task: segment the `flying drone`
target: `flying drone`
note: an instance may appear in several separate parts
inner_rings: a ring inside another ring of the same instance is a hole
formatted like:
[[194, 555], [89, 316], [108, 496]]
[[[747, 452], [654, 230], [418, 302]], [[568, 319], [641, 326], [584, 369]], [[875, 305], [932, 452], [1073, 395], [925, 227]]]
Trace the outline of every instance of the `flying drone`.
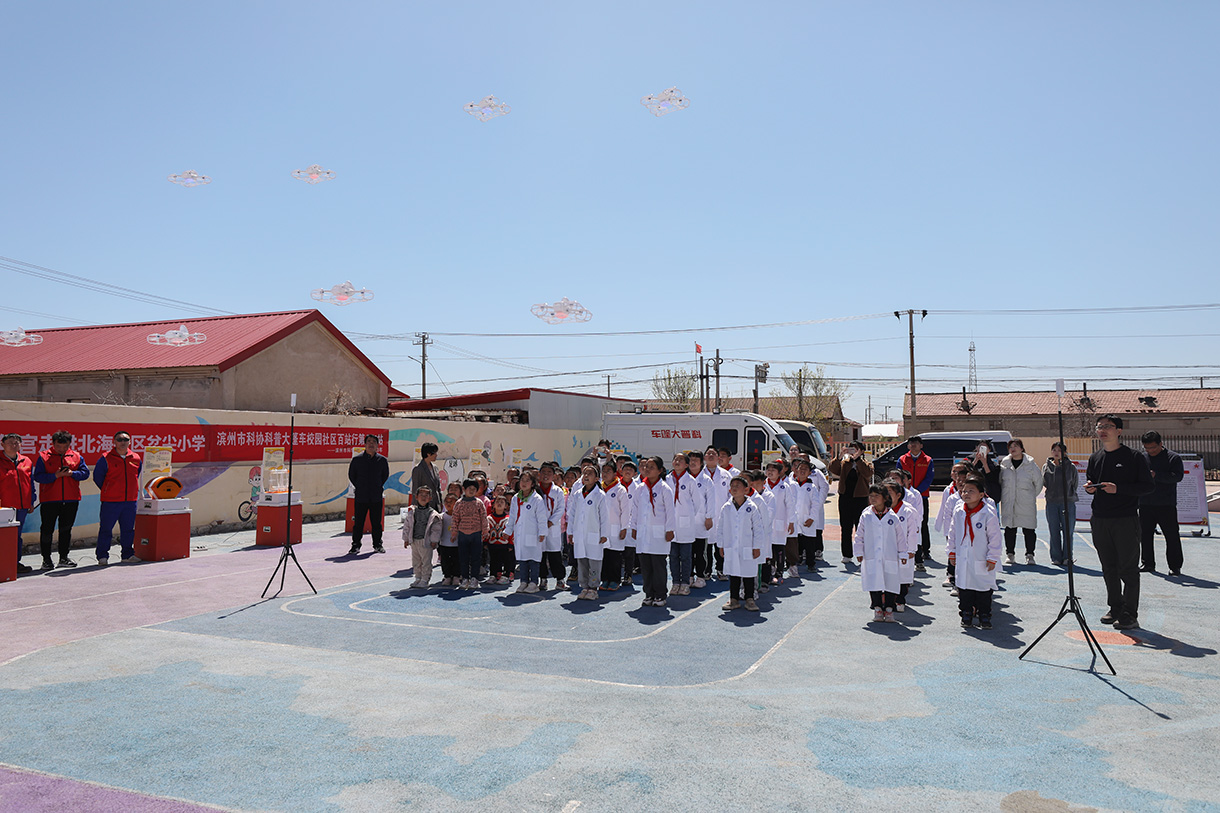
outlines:
[[506, 115], [511, 111], [511, 107], [499, 101], [495, 96], [490, 95], [479, 101], [466, 104], [462, 109], [484, 122], [496, 117]]
[[293, 177], [297, 179], [303, 180], [310, 184], [316, 184], [324, 181], [333, 179], [336, 175], [334, 171], [323, 169], [318, 164], [314, 164], [303, 170], [297, 170], [292, 173]]
[[374, 299], [374, 292], [364, 288], [356, 289], [349, 280], [328, 289], [314, 289], [311, 293], [311, 297], [315, 300], [323, 302], [330, 302], [337, 305], [346, 305], [356, 302], [366, 302]]
[[565, 297], [552, 304], [543, 303], [534, 305], [530, 310], [534, 315], [546, 323], [551, 324], [586, 322], [592, 318], [592, 313], [579, 303]]
[[191, 333], [184, 324], [175, 330], [170, 330], [162, 334], [158, 333], [149, 334], [147, 339], [150, 344], [178, 347], [200, 344], [207, 340], [204, 333]]
[[42, 335], [32, 334], [28, 334], [19, 326], [16, 330], [0, 332], [0, 340], [6, 345], [15, 347], [36, 345], [42, 343], [43, 339]]
[[645, 96], [641, 99], [641, 103], [646, 107], [657, 117], [663, 116], [673, 111], [687, 108], [691, 102], [676, 87], [672, 87], [658, 94]]
[[186, 187], [194, 187], [204, 185], [210, 183], [212, 179], [209, 176], [201, 175], [193, 170], [189, 170], [177, 175], [169, 175], [168, 180], [173, 183]]

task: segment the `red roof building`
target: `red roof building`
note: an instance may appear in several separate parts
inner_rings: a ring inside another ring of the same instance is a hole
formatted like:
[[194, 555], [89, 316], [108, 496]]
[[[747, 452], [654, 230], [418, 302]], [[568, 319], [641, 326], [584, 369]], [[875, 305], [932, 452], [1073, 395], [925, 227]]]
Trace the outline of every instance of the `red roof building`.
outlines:
[[254, 410], [287, 411], [291, 392], [298, 395], [297, 410], [342, 413], [385, 407], [391, 380], [317, 310], [286, 312], [28, 331], [42, 338], [41, 343], [18, 346], [0, 345], [0, 399]]

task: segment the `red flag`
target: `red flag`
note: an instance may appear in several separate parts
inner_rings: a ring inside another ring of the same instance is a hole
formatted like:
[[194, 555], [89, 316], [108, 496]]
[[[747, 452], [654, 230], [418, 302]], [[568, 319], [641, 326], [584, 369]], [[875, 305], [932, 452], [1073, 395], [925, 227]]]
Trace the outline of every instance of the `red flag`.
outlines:
[[702, 354], [702, 349], [700, 345], [696, 342], [695, 345], [695, 352], [698, 354]]

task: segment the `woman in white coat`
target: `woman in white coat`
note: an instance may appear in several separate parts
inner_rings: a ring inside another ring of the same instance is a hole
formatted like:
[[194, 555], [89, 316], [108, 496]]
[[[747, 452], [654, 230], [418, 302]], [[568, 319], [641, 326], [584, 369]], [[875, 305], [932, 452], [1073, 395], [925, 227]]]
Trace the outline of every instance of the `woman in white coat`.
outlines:
[[608, 541], [610, 524], [604, 494], [598, 485], [597, 467], [590, 462], [582, 466], [581, 483], [574, 485], [568, 496], [566, 510], [568, 534], [578, 566], [579, 600], [597, 600], [601, 580], [601, 569], [604, 549]]
[[1000, 515], [1003, 522], [1007, 564], [1015, 564], [1016, 533], [1018, 528], [1022, 528], [1025, 544], [1026, 564], [1035, 565], [1037, 514], [1037, 498], [1043, 487], [1042, 469], [1026, 454], [1021, 439], [1014, 438], [1009, 443], [1009, 454], [1000, 461], [1001, 498], [1000, 503]]
[[720, 509], [712, 529], [714, 545], [722, 552], [724, 572], [730, 577], [730, 598], [722, 609], [733, 610], [742, 606], [742, 590], [745, 596], [745, 608], [750, 611], [759, 611], [754, 598], [755, 576], [761, 551], [770, 543], [769, 524], [757, 502], [747, 497], [749, 487], [745, 478], [739, 475], [731, 478], [729, 488], [730, 498]]
[[539, 591], [539, 572], [547, 530], [548, 509], [542, 498], [534, 489], [535, 484], [532, 472], [526, 471], [520, 475], [518, 492], [510, 501], [506, 530], [514, 546], [519, 582], [518, 592], [535, 593]]
[[898, 593], [900, 589], [900, 567], [908, 557], [906, 537], [898, 532], [899, 519], [890, 509], [890, 496], [886, 489], [878, 485], [871, 485], [868, 491], [869, 508], [862, 512], [855, 532], [853, 551], [861, 567], [862, 587], [870, 596], [875, 621], [892, 621]]

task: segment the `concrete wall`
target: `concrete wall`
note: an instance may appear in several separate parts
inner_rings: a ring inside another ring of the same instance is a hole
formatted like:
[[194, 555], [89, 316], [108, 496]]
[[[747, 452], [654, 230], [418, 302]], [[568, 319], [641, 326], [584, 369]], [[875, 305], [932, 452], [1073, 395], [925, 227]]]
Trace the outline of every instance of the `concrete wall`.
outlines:
[[222, 408], [223, 400], [219, 387], [220, 377], [216, 369], [204, 370], [190, 368], [179, 371], [158, 371], [115, 373], [106, 372], [0, 380], [0, 399], [69, 402], [147, 404], [165, 406]]
[[530, 393], [529, 409], [530, 426], [548, 429], [576, 429], [581, 427], [600, 426], [605, 412], [633, 411], [641, 403], [625, 400], [620, 401], [609, 399], [588, 397], [564, 393], [535, 391]]
[[[502, 480], [514, 448], [523, 450], [522, 458], [535, 463], [554, 458], [566, 466], [574, 463], [597, 442], [599, 431], [539, 430], [512, 424], [297, 414], [296, 430], [312, 428], [360, 432], [380, 430], [388, 431], [391, 478], [387, 484], [387, 502], [392, 513], [407, 502], [415, 447], [430, 441], [439, 444], [442, 481], [461, 477], [470, 469], [471, 449], [479, 449], [479, 467], [495, 480]], [[112, 435], [118, 428], [153, 424], [197, 428], [205, 424], [288, 429], [289, 415], [285, 413], [7, 401], [0, 401], [0, 433], [23, 430], [23, 424], [92, 424], [94, 435]], [[262, 459], [174, 463], [175, 474], [187, 484], [184, 496], [191, 498], [192, 525], [196, 533], [253, 526], [253, 522], [239, 523], [239, 504], [251, 498], [250, 472]], [[306, 516], [328, 516], [345, 510], [347, 458], [331, 460], [297, 460], [293, 472], [293, 488], [301, 492]], [[89, 481], [83, 484], [83, 497], [74, 535], [76, 547], [93, 545], [99, 507], [99, 490]], [[35, 509], [23, 528], [26, 545], [37, 544], [38, 513]], [[86, 462], [92, 467], [99, 453], [85, 454]]]

